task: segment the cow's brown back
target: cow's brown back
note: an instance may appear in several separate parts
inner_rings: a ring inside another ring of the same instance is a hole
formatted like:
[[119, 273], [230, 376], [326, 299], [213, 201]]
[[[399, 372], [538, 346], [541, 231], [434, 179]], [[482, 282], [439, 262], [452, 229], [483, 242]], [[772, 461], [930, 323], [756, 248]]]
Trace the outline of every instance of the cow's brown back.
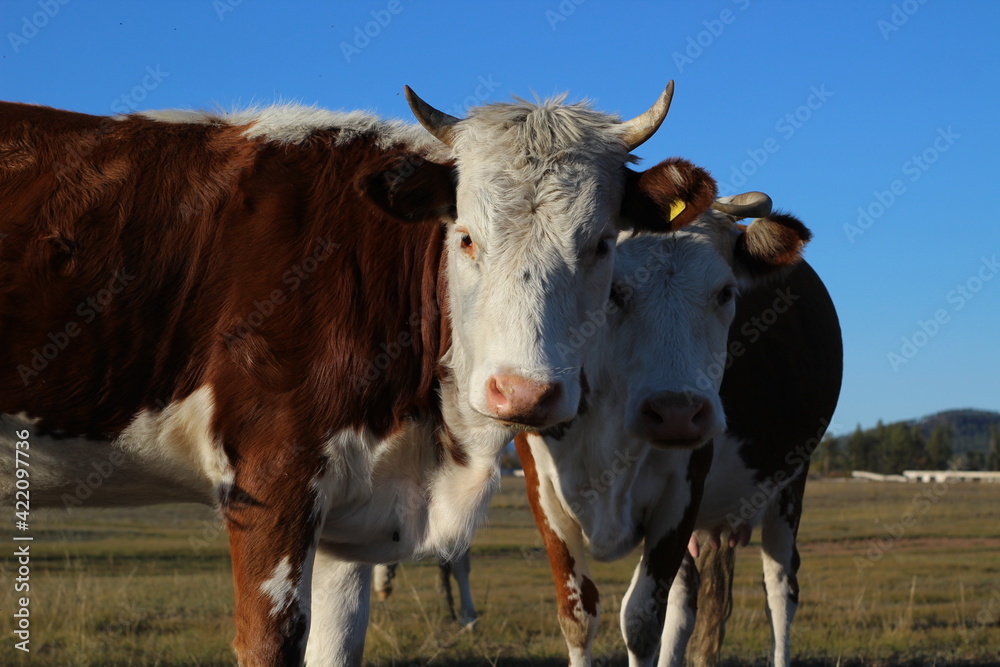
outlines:
[[244, 138], [244, 128], [223, 123], [163, 123], [138, 116], [111, 119], [18, 104], [0, 103], [0, 350], [0, 411], [42, 418], [38, 428], [48, 432], [106, 437], [119, 433], [140, 410], [160, 408], [208, 383], [215, 391], [220, 432], [251, 428], [262, 404], [281, 409], [299, 433], [305, 423], [325, 432], [353, 424], [384, 433], [427, 398], [441, 345], [436, 304], [441, 235], [439, 226], [397, 224], [361, 195], [364, 179], [407, 153], [402, 147], [382, 151], [369, 136], [338, 146], [336, 129], [317, 132], [300, 145]]

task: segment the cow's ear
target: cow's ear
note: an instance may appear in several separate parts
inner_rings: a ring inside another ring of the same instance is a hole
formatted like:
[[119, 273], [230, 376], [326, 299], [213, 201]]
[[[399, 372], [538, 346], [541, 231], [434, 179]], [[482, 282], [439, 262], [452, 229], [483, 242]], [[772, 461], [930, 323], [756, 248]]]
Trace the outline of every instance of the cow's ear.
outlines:
[[454, 219], [456, 196], [453, 165], [433, 163], [417, 156], [410, 155], [394, 158], [361, 176], [358, 185], [364, 195], [385, 212], [397, 220], [408, 222], [439, 222], [443, 219]]
[[764, 280], [801, 261], [804, 247], [811, 238], [811, 233], [800, 220], [789, 214], [777, 212], [755, 220], [749, 226], [737, 225], [739, 231], [736, 237], [733, 257], [735, 273], [740, 280], [749, 283]]
[[681, 158], [670, 158], [643, 172], [636, 172], [626, 168], [626, 179], [621, 214], [624, 227], [637, 230], [666, 232], [674, 231], [694, 221], [711, 206], [716, 196], [717, 189], [716, 182], [707, 171]]

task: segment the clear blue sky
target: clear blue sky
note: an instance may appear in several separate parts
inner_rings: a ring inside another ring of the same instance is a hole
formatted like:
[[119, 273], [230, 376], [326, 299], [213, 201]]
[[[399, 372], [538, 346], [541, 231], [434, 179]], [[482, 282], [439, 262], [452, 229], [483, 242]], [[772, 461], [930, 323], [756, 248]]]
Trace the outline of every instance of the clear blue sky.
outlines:
[[[590, 98], [599, 108], [631, 116], [648, 108], [670, 78], [677, 80], [673, 108], [660, 133], [638, 151], [647, 166], [671, 155], [682, 155], [711, 170], [721, 184], [768, 191], [778, 206], [797, 213], [816, 234], [806, 256], [824, 278], [839, 309], [845, 338], [846, 375], [834, 432], [961, 406], [1000, 410], [1000, 269], [982, 262], [1000, 256], [1000, 217], [997, 213], [998, 94], [1000, 2], [943, 0], [790, 2], [755, 0], [713, 0], [698, 2], [432, 2], [417, 0], [282, 3], [247, 0], [145, 2], [4, 0], [0, 13], [0, 98], [103, 114], [134, 108], [207, 107], [291, 99], [333, 108], [368, 108], [387, 116], [410, 117], [400, 91], [406, 83], [437, 107], [457, 113], [470, 102], [569, 91], [571, 99]], [[892, 368], [890, 352], [907, 361]], [[858, 227], [859, 207], [871, 213]]]

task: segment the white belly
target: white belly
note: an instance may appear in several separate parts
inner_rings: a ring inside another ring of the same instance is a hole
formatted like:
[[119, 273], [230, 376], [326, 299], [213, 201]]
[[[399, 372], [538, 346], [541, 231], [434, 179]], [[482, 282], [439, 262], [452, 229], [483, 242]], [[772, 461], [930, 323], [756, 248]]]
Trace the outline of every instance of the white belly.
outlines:
[[783, 475], [756, 481], [756, 470], [749, 469], [737, 453], [741, 441], [728, 433], [715, 439], [715, 451], [710, 472], [706, 480], [704, 493], [696, 525], [696, 529], [707, 530], [722, 527], [732, 528], [740, 524], [759, 525], [763, 512], [790, 480]]
[[489, 502], [499, 485], [499, 469], [494, 456], [483, 461], [473, 457], [465, 467], [449, 459], [439, 463], [432, 431], [426, 424], [412, 423], [399, 433], [380, 441], [352, 431], [344, 431], [331, 438], [327, 445], [330, 473], [321, 481], [330, 502], [321, 537], [322, 548], [340, 559], [374, 563], [391, 562], [430, 555], [452, 556], [467, 548], [475, 529], [484, 518]]

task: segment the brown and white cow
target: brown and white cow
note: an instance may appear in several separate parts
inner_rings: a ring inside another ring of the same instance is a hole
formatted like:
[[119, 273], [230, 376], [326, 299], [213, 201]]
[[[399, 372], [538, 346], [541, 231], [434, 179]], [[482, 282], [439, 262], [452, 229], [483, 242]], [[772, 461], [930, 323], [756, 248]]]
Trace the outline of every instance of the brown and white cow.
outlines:
[[[369, 583], [372, 577], [372, 566], [365, 562], [345, 562], [329, 555], [321, 543], [317, 558], [313, 592], [314, 599], [336, 599], [336, 604], [314, 604], [313, 609], [313, 628], [310, 634], [306, 661], [310, 664], [361, 664], [369, 612], [370, 598]], [[674, 157], [655, 168], [656, 178], [648, 178], [646, 172], [637, 173], [629, 170], [626, 175], [626, 192], [622, 205], [623, 215], [637, 228], [663, 231], [672, 227], [679, 227], [711, 205], [715, 194], [715, 183], [706, 172]], [[565, 344], [579, 350], [584, 360], [594, 352], [589, 340], [598, 325], [607, 315], [607, 301], [589, 313], [585, 321], [575, 328]], [[470, 594], [463, 602], [462, 609], [472, 609]], [[460, 585], [464, 596], [469, 593], [466, 570], [465, 586]], [[663, 217], [663, 210], [672, 212], [669, 223]], [[431, 446], [414, 443], [414, 449]], [[687, 215], [678, 215], [679, 209]]]
[[[810, 443], [815, 447], [835, 407], [840, 384], [841, 346], [836, 314], [821, 282], [799, 256], [810, 232], [790, 215], [770, 215], [770, 200], [721, 205], [729, 211], [763, 216], [746, 228], [734, 224], [734, 218], [715, 211], [669, 237], [644, 235], [621, 240], [609, 315], [585, 366], [590, 390], [576, 420], [538, 433], [520, 433], [516, 439], [534, 516], [546, 546], [555, 579], [559, 619], [573, 666], [589, 664], [599, 613], [599, 594], [586, 565], [587, 552], [600, 561], [618, 559], [642, 543], [642, 557], [622, 604], [621, 625], [632, 665], [681, 665], [693, 622], [696, 575], [686, 549], [695, 527], [717, 535], [724, 528], [738, 536], [763, 518], [765, 581], [780, 661], [797, 593], [794, 582], [799, 560], [794, 545]], [[653, 168], [644, 177], [654, 181], [659, 173]], [[751, 513], [740, 506], [757, 502]]]
[[351, 561], [381, 562], [462, 549], [496, 486], [500, 450], [518, 428], [556, 424], [577, 413], [582, 349], [559, 344], [604, 300], [609, 288], [629, 151], [654, 133], [668, 110], [670, 87], [650, 111], [626, 123], [578, 104], [505, 104], [476, 109], [462, 122], [430, 108], [408, 91], [417, 119], [450, 149], [413, 126], [292, 105], [229, 115], [177, 111], [104, 118], [28, 105], [0, 103], [0, 413], [0, 499], [14, 500], [15, 448], [30, 456], [31, 506], [77, 504], [79, 478], [108, 469], [85, 502], [95, 506], [189, 501], [220, 505], [229, 530], [235, 589], [236, 652], [244, 666], [301, 663], [309, 628], [313, 562], [324, 572], [315, 591], [339, 596], [323, 582], [342, 581]]

